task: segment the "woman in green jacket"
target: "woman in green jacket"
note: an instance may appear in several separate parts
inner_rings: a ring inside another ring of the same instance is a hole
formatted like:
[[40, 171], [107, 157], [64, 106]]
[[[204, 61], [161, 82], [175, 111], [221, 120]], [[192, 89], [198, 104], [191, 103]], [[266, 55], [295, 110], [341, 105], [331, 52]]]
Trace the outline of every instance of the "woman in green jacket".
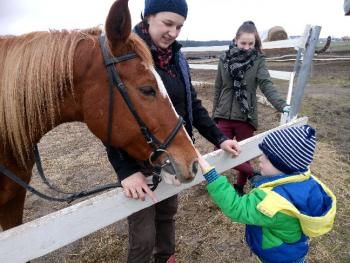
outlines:
[[[262, 53], [261, 48], [261, 40], [254, 23], [250, 21], [246, 21], [239, 27], [234, 40], [228, 51], [220, 57], [215, 84], [215, 90], [213, 106], [213, 116], [219, 128], [227, 137], [231, 138], [235, 137], [239, 141], [251, 137], [258, 126], [257, 111], [257, 101], [256, 94], [258, 86], [271, 104], [280, 112], [289, 112], [289, 107], [285, 101], [278, 93], [271, 80], [266, 64], [265, 57]], [[253, 169], [249, 162], [246, 162], [234, 168], [239, 171], [237, 182], [234, 186], [238, 193], [242, 195], [244, 193], [243, 189], [246, 182], [253, 174]]]

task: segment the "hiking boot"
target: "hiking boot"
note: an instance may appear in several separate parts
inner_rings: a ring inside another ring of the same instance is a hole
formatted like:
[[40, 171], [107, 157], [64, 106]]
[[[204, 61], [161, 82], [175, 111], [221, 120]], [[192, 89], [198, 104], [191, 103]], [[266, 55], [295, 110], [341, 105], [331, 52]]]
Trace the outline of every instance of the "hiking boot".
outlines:
[[232, 185], [234, 186], [234, 188], [239, 196], [243, 196], [245, 194], [244, 190], [244, 186], [236, 184]]

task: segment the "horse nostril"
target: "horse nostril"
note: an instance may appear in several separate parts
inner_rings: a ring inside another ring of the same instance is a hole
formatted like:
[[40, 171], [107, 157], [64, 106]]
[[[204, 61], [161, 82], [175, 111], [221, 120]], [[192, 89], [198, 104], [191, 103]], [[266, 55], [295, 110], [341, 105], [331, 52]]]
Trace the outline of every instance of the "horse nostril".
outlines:
[[192, 171], [193, 175], [196, 175], [198, 171], [198, 168], [199, 164], [197, 160], [193, 162], [192, 165]]

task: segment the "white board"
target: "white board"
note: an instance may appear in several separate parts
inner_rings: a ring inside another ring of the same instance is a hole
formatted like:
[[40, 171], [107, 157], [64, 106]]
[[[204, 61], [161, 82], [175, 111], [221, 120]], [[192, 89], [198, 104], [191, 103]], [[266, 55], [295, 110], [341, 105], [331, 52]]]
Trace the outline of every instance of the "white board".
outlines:
[[[148, 198], [145, 202], [125, 198], [120, 189], [107, 192], [48, 215], [11, 229], [0, 233], [0, 262], [25, 262], [44, 255], [73, 242], [81, 238], [128, 216], [135, 212], [152, 205], [152, 203]], [[238, 158], [234, 159], [221, 150], [215, 151], [204, 156], [208, 162], [216, 167], [219, 173], [225, 171], [257, 156], [262, 154], [257, 146], [271, 130], [240, 142], [242, 152]], [[204, 180], [203, 175], [197, 175], [195, 179], [190, 183], [176, 187], [162, 183], [158, 187], [155, 192], [159, 201], [163, 200], [182, 191], [200, 183]], [[300, 126], [307, 123], [307, 117], [298, 119], [276, 128], [279, 129], [294, 126]]]
[[[285, 71], [269, 70], [270, 76], [273, 78], [285, 80], [290, 80], [292, 72]], [[212, 70], [217, 70], [218, 67], [217, 64], [189, 64], [189, 66], [191, 69], [195, 69]]]

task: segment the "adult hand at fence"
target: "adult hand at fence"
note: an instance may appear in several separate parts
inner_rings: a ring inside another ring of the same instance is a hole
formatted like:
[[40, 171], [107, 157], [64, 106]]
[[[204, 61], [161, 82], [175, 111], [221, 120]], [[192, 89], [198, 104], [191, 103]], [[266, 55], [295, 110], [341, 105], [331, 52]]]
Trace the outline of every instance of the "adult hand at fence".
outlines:
[[138, 172], [133, 174], [121, 181], [122, 187], [123, 185], [123, 190], [126, 197], [136, 199], [140, 199], [143, 201], [145, 200], [145, 196], [148, 195], [151, 199], [153, 203], [157, 203], [157, 199], [155, 193], [151, 191], [151, 190], [147, 184], [145, 176], [140, 172]]
[[240, 154], [241, 150], [239, 145], [237, 141], [229, 139], [230, 140], [226, 140], [220, 144], [220, 148], [230, 154], [231, 154], [233, 158], [238, 156]]

